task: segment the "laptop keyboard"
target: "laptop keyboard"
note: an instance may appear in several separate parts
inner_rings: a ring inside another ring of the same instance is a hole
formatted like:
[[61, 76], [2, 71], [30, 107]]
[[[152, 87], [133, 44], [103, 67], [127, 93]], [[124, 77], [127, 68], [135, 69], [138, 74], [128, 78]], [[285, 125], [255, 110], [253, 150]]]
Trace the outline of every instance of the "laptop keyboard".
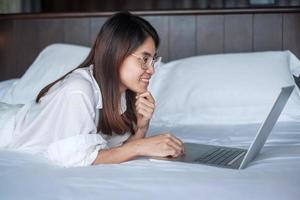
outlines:
[[239, 158], [246, 153], [242, 150], [234, 149], [216, 148], [218, 149], [212, 149], [214, 150], [210, 151], [204, 155], [199, 158], [198, 158], [194, 161], [196, 162], [208, 164], [215, 165], [230, 165]]

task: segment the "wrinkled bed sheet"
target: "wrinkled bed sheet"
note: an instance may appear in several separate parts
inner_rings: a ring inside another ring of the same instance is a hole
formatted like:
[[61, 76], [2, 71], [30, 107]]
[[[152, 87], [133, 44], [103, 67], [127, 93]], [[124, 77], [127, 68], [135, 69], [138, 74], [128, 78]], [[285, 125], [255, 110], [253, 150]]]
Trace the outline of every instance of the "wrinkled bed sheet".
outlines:
[[[300, 200], [300, 122], [279, 122], [274, 129], [258, 157], [244, 170], [235, 170], [219, 168], [196, 164], [190, 164], [166, 161], [155, 161], [145, 158], [141, 158], [120, 164], [114, 164], [72, 168], [62, 168], [50, 163], [42, 157], [0, 149], [0, 199], [28, 199], [32, 200], [49, 199], [70, 199], [74, 200], [91, 199], [174, 199], [210, 199], [214, 200], [235, 199], [242, 200], [265, 199], [280, 200], [284, 199], [293, 200]], [[205, 125], [168, 127], [152, 124], [148, 136], [153, 135], [159, 132], [171, 132], [184, 141], [200, 143], [243, 147], [247, 148], [253, 139], [259, 126], [258, 124], [209, 126]]]

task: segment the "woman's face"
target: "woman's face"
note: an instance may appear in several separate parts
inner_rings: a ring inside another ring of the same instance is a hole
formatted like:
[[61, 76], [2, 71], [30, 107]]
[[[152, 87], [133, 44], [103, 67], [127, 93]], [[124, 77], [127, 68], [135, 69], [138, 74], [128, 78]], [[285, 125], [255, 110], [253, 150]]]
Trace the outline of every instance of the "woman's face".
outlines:
[[148, 59], [152, 59], [154, 57], [156, 50], [154, 42], [152, 38], [148, 37], [145, 41], [138, 49], [125, 59], [120, 68], [120, 79], [121, 83], [120, 87], [120, 91], [123, 92], [128, 89], [134, 92], [138, 93], [142, 93], [147, 91], [147, 86], [148, 88], [149, 81], [154, 72], [154, 68], [150, 65], [152, 64], [146, 65], [142, 64]]

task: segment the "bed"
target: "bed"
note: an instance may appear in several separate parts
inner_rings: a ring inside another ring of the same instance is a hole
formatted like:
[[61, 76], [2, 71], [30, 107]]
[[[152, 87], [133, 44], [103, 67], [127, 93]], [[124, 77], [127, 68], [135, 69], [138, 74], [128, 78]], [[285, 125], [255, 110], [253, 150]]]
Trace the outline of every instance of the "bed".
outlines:
[[[16, 152], [0, 150], [0, 174], [1, 178], [0, 187], [1, 199], [104, 199], [205, 199], [279, 199], [299, 199], [300, 173], [300, 138], [299, 133], [300, 127], [299, 123], [284, 122], [286, 123], [278, 123], [271, 135], [265, 147], [255, 161], [250, 164], [245, 170], [238, 171], [211, 167], [200, 165], [164, 162], [154, 162], [143, 158], [117, 165], [108, 165], [74, 168], [60, 168], [50, 164], [41, 158]], [[222, 144], [232, 146], [247, 146], [253, 138], [257, 124], [241, 126], [181, 126], [169, 128], [165, 127], [152, 127], [150, 132], [163, 131], [172, 131], [185, 141], [199, 142], [213, 144]], [[243, 136], [238, 135], [243, 132]]]
[[[4, 149], [0, 149], [0, 199], [125, 199], [252, 199], [280, 199], [299, 200], [300, 193], [300, 94], [297, 86], [260, 154], [243, 170], [223, 169], [204, 165], [155, 160], [143, 157], [120, 164], [115, 164], [65, 168], [58, 166], [42, 157]], [[252, 52], [240, 50], [248, 45], [242, 42], [242, 46], [238, 47], [235, 52], [218, 51], [213, 44], [204, 53], [180, 55], [161, 47], [167, 58], [158, 67], [149, 87], [156, 100], [156, 110], [147, 137], [162, 132], [171, 132], [185, 142], [190, 142], [248, 148], [281, 88], [288, 85], [296, 85], [294, 78], [300, 76], [300, 64], [297, 47], [290, 51], [278, 48]], [[14, 109], [33, 99], [42, 87], [76, 66], [88, 53], [90, 47], [56, 42], [41, 49], [26, 68], [25, 72], [20, 78], [6, 74], [7, 79], [0, 82], [0, 112], [8, 113], [0, 118], [0, 124], [13, 115]], [[154, 21], [156, 17], [146, 16]]]

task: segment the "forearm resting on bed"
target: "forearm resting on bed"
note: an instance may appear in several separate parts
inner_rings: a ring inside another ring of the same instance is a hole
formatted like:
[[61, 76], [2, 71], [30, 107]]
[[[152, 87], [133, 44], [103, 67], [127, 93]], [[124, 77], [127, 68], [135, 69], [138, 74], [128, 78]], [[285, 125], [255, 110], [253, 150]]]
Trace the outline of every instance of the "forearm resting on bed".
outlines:
[[99, 150], [98, 154], [95, 160], [92, 164], [94, 165], [99, 164], [115, 164], [120, 163], [133, 159], [141, 154], [139, 151], [139, 141], [135, 140], [136, 141], [126, 143], [121, 146], [108, 149]]
[[176, 157], [184, 153], [184, 146], [181, 140], [169, 133], [164, 133], [156, 135], [145, 138], [142, 138], [131, 141], [125, 143], [121, 146], [108, 149], [100, 150], [98, 154], [96, 159], [93, 164], [118, 163], [124, 162], [133, 159], [138, 156], [157, 156], [162, 157], [169, 156]]
[[136, 141], [143, 138], [145, 138], [145, 135], [148, 128], [146, 129], [138, 129], [136, 130], [134, 135], [132, 135], [124, 142], [122, 146], [113, 148], [106, 150], [100, 150], [95, 161], [94, 160], [93, 164], [118, 163], [124, 162], [132, 159], [140, 155], [138, 151], [139, 141]]

